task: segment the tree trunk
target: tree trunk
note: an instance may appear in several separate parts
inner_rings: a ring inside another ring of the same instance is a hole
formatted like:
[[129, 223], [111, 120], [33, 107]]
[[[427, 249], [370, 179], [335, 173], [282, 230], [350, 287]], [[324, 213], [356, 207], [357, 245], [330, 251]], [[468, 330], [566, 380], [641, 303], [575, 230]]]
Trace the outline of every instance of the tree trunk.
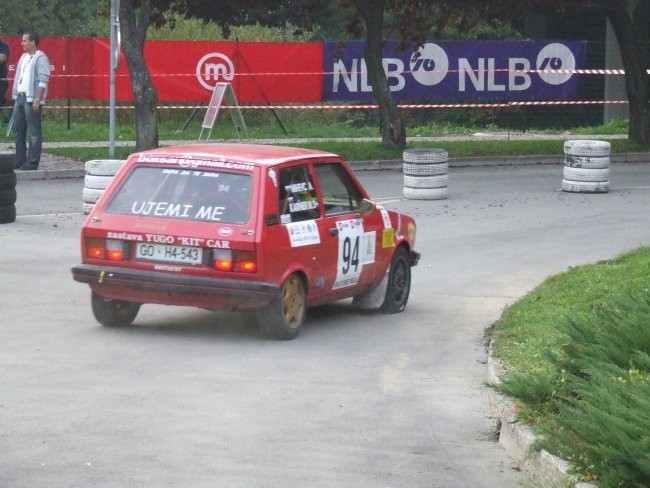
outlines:
[[606, 15], [610, 22], [618, 42], [625, 71], [625, 82], [627, 95], [629, 102], [630, 119], [628, 136], [630, 140], [645, 145], [650, 145], [650, 104], [648, 99], [649, 91], [649, 78], [637, 42], [632, 23], [631, 15], [628, 11], [627, 2], [623, 1], [619, 2], [603, 1]]
[[385, 147], [394, 148], [404, 148], [406, 144], [406, 135], [405, 128], [400, 111], [392, 97], [383, 65], [381, 48], [383, 41], [383, 20], [385, 0], [357, 0], [357, 6], [366, 24], [366, 50], [364, 55], [373, 93], [379, 107], [382, 138], [382, 143]]
[[[150, 22], [151, 6], [150, 0], [122, 0], [120, 4], [120, 17], [122, 46], [127, 63], [130, 76], [132, 90], [134, 98], [136, 131], [136, 151], [150, 149], [158, 147], [159, 142], [157, 118], [157, 107], [158, 101], [157, 92], [152, 83], [149, 71], [146, 65], [144, 57], [144, 45], [146, 37], [146, 32]], [[137, 20], [136, 7], [139, 2], [139, 23]]]

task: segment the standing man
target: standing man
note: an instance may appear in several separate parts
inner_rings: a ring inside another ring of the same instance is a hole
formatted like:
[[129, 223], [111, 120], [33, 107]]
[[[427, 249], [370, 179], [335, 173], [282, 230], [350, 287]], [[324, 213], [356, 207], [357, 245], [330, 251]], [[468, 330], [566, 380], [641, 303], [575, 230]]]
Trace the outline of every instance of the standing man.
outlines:
[[7, 64], [10, 54], [10, 47], [3, 39], [3, 24], [0, 20], [0, 119], [5, 121], [9, 119], [9, 116], [4, 113], [4, 108], [6, 104], [6, 93], [8, 88], [7, 73], [8, 75]]
[[[13, 86], [12, 97], [15, 101], [13, 129], [15, 137], [16, 153], [16, 168], [27, 171], [37, 169], [40, 162], [42, 143], [42, 135], [41, 120], [42, 106], [45, 104], [50, 73], [50, 62], [46, 55], [38, 49], [39, 37], [37, 33], [32, 31], [26, 31], [22, 36], [21, 43], [24, 51], [17, 65]], [[27, 149], [27, 133], [29, 133], [29, 145]]]

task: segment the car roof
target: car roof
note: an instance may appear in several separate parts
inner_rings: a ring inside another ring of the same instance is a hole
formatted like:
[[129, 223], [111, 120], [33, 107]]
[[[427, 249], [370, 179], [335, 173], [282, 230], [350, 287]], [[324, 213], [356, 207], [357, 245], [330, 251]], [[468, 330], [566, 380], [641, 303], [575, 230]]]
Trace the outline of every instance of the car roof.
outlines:
[[269, 166], [288, 161], [317, 158], [340, 159], [338, 155], [324, 151], [300, 148], [272, 145], [240, 143], [198, 143], [164, 147], [140, 152], [133, 156], [148, 155], [159, 157], [169, 157], [173, 158], [186, 157], [190, 159], [208, 159], [234, 161]]

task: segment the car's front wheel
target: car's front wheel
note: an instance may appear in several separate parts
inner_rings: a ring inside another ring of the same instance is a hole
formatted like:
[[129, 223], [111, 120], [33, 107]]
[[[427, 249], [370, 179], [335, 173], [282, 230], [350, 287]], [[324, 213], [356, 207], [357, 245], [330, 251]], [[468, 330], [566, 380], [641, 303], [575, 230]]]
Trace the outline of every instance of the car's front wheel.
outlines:
[[383, 313], [398, 313], [404, 310], [408, 300], [411, 282], [411, 272], [409, 258], [407, 250], [403, 247], [399, 247], [395, 252], [391, 261], [385, 297], [380, 309]]
[[139, 311], [141, 304], [122, 300], [108, 299], [92, 292], [91, 300], [92, 310], [95, 317], [98, 322], [105, 326], [114, 327], [122, 327], [130, 325], [136, 317]]
[[297, 274], [293, 274], [285, 280], [281, 287], [280, 293], [275, 297], [269, 305], [258, 310], [257, 315], [258, 324], [264, 333], [270, 338], [278, 340], [291, 340], [298, 336], [306, 315], [307, 304], [306, 297], [306, 287], [303, 279]]

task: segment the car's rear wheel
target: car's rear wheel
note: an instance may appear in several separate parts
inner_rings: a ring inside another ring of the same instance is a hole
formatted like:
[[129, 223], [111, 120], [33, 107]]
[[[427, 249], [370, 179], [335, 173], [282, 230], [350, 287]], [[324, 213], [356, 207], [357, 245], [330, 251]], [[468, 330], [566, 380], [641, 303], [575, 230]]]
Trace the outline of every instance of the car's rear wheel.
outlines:
[[395, 252], [391, 261], [385, 297], [380, 309], [383, 313], [399, 313], [405, 309], [408, 299], [410, 290], [411, 278], [411, 272], [408, 253], [405, 248], [399, 247]]
[[130, 325], [136, 317], [139, 311], [141, 304], [122, 300], [108, 299], [92, 292], [91, 300], [92, 310], [95, 317], [98, 322], [105, 326], [112, 327], [122, 327]]
[[257, 319], [261, 329], [269, 338], [280, 340], [291, 340], [298, 336], [306, 315], [307, 302], [306, 301], [306, 287], [302, 278], [297, 274], [293, 274], [283, 283], [279, 294], [272, 301], [268, 306], [264, 307], [257, 312]]

